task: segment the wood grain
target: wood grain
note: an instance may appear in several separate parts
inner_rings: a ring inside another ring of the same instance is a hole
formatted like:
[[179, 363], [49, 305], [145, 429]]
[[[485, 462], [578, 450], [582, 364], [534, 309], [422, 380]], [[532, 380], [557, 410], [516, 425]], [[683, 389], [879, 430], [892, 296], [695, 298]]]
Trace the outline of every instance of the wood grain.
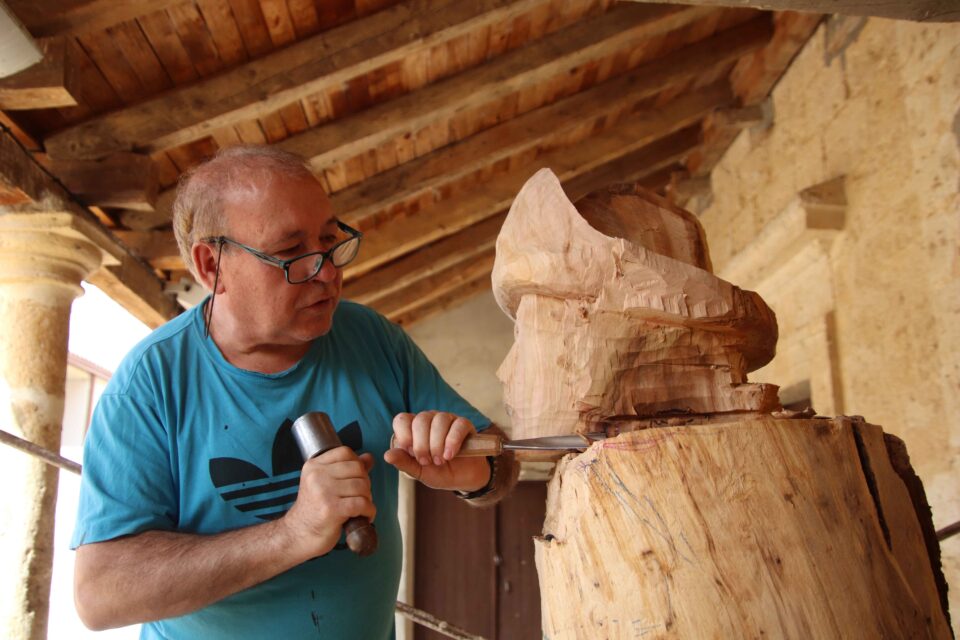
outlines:
[[122, 152], [97, 161], [53, 160], [50, 164], [50, 170], [64, 185], [71, 192], [87, 205], [152, 211], [157, 197], [159, 184], [157, 167], [149, 156]]
[[[930, 569], [910, 561], [927, 553], [916, 541], [916, 516], [898, 508], [895, 519], [878, 515], [890, 499], [902, 505], [905, 489], [894, 473], [883, 471], [882, 482], [871, 486], [871, 473], [862, 464], [853, 422], [848, 418], [783, 420], [759, 416], [721, 424], [657, 428], [625, 434], [562, 461], [550, 485], [543, 537], [534, 541], [542, 597], [544, 637], [553, 640], [590, 637], [625, 638], [752, 637], [949, 638], [951, 634], [938, 603], [931, 604], [927, 596], [935, 590]], [[890, 467], [881, 443], [865, 452], [871, 468]], [[883, 521], [896, 532], [894, 549], [885, 538]]]
[[[558, 32], [524, 48], [504, 55], [474, 70], [428, 86], [417, 92], [367, 109], [360, 113], [308, 131], [284, 141], [279, 147], [308, 158], [311, 165], [317, 169], [350, 158], [391, 139], [418, 131], [461, 111], [492, 103], [525, 87], [531, 86], [618, 48], [627, 46], [653, 34], [678, 28], [703, 14], [697, 9], [663, 12], [626, 5], [597, 18]], [[443, 138], [432, 142], [431, 148], [442, 146], [448, 141]]]
[[[889, 2], [885, 0], [699, 0], [698, 4], [714, 6], [740, 6], [766, 10], [810, 12], [819, 14], [834, 13], [844, 15], [870, 16], [926, 22], [951, 22], [960, 20], [960, 7], [950, 0], [911, 0], [903, 2]], [[674, 3], [678, 0], [653, 0], [655, 2]]]
[[775, 350], [777, 327], [774, 315], [757, 294], [740, 289], [712, 275], [703, 230], [695, 217], [636, 185], [611, 185], [580, 199], [574, 207], [553, 172], [544, 168], [527, 181], [514, 201], [497, 240], [497, 257], [492, 276], [495, 297], [502, 310], [515, 320], [515, 343], [498, 371], [515, 437], [524, 438], [594, 431], [611, 422], [668, 415], [766, 411], [779, 407], [774, 385], [747, 384], [746, 374], [771, 361]]
[[[725, 89], [715, 88], [704, 92], [686, 96], [665, 108], [640, 112], [629, 122], [593, 138], [590, 143], [572, 149], [562, 148], [535, 159], [472, 190], [445, 201], [438, 210], [428, 209], [411, 214], [391, 225], [382, 227], [377, 234], [366, 241], [363, 252], [345, 271], [345, 278], [355, 277], [415, 249], [494, 215], [508, 208], [514, 197], [528, 177], [541, 167], [552, 167], [562, 181], [570, 180], [622, 157], [662, 138], [666, 138], [699, 121], [706, 111], [721, 102]], [[696, 142], [682, 136], [668, 142], [647, 157], [653, 162], [663, 160], [661, 154], [672, 159], [678, 147], [687, 153]], [[662, 168], [658, 165], [649, 168], [651, 172]]]
[[104, 290], [134, 315], [150, 326], [156, 327], [175, 315], [180, 308], [171, 298], [163, 293], [163, 283], [144, 262], [132, 256], [100, 222], [95, 216], [74, 200], [71, 194], [39, 167], [22, 147], [6, 133], [0, 133], [0, 191], [5, 191], [10, 187], [17, 189], [29, 198], [30, 202], [2, 206], [1, 215], [56, 217], [62, 221], [60, 225], [75, 228], [104, 252], [104, 265], [87, 279]]
[[[208, 134], [209, 130], [265, 115], [292, 102], [341, 83], [404, 56], [427, 42], [442, 41], [476, 26], [477, 21], [493, 21], [542, 0], [526, 0], [513, 4], [500, 0], [485, 0], [481, 3], [451, 2], [449, 9], [441, 11], [424, 0], [412, 1], [299, 42], [200, 83], [187, 86], [121, 111], [103, 115], [51, 136], [45, 141], [49, 153], [55, 156], [89, 158], [120, 150], [159, 150], [186, 143]], [[219, 60], [208, 32], [192, 29], [195, 36], [184, 42], [194, 61]], [[100, 66], [116, 77], [112, 82], [125, 94], [135, 90], [130, 81], [122, 82], [122, 66], [104, 64]], [[256, 23], [251, 15], [240, 13], [238, 17], [242, 35]], [[250, 56], [262, 54], [262, 45], [251, 42], [249, 34], [244, 37]], [[195, 8], [182, 8], [180, 24], [185, 27], [192, 21]], [[108, 45], [91, 39], [84, 44], [96, 51]]]
[[76, 105], [79, 92], [79, 75], [75, 56], [68, 55], [69, 49], [64, 38], [57, 38], [40, 43], [44, 58], [38, 63], [15, 74], [0, 79], [0, 110], [18, 110], [41, 109]]
[[27, 27], [34, 37], [49, 37], [81, 34], [105, 29], [116, 24], [187, 2], [189, 0], [125, 0], [121, 3], [114, 0], [75, 0], [65, 2], [61, 0], [4, 0], [7, 4]]

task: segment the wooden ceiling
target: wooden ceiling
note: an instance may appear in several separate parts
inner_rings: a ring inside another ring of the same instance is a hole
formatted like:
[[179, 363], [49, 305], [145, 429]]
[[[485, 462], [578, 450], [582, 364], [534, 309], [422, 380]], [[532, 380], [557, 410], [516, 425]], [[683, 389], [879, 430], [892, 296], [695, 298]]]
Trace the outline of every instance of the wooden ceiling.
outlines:
[[[511, 201], [526, 179], [542, 166], [553, 168], [573, 200], [610, 183], [638, 180], [682, 202], [703, 187], [704, 178], [740, 129], [770, 118], [763, 100], [818, 23], [818, 14], [591, 0], [142, 0], [4, 0], [48, 55], [38, 67], [0, 81], [0, 122], [75, 201], [86, 206], [141, 268], [130, 291], [141, 291], [145, 271], [161, 284], [186, 278], [170, 228], [170, 208], [178, 176], [223, 147], [244, 143], [269, 143], [304, 155], [329, 193], [340, 218], [366, 232], [360, 257], [345, 270], [345, 296], [370, 305], [401, 324], [411, 323], [489, 286], [495, 238]], [[152, 325], [176, 310], [151, 296], [135, 301], [116, 296]]]

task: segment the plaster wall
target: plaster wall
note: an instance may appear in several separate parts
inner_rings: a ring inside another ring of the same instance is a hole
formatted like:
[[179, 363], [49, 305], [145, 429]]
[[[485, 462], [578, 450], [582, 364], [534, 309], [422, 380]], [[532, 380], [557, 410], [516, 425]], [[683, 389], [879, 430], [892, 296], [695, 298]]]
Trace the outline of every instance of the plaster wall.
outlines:
[[434, 364], [447, 382], [475, 407], [500, 426], [509, 428], [510, 423], [503, 405], [501, 384], [495, 373], [513, 344], [513, 321], [502, 312], [496, 304], [491, 291], [486, 291], [470, 298], [462, 304], [445, 312], [428, 318], [411, 326], [407, 332]]
[[[835, 366], [833, 398], [813, 387], [814, 409], [860, 415], [905, 440], [914, 466], [924, 483], [938, 529], [960, 519], [960, 230], [960, 24], [924, 24], [870, 18], [847, 29], [843, 42], [830, 38], [840, 30], [836, 19], [822, 25], [772, 92], [774, 125], [765, 131], [744, 130], [712, 173], [712, 203], [701, 212], [715, 269], [720, 275], [807, 188], [844, 175], [846, 202], [844, 226], [829, 243], [821, 243], [805, 264], [794, 264], [753, 285], [777, 313], [781, 329], [780, 356], [750, 379], [781, 384], [799, 367]], [[955, 631], [960, 626], [960, 536], [942, 543]], [[812, 341], [817, 349], [804, 349]]]

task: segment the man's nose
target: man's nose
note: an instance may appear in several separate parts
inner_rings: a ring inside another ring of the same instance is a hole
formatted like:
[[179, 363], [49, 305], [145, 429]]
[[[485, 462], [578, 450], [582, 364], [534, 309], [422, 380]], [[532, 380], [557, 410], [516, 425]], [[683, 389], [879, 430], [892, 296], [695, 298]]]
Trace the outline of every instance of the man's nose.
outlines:
[[320, 269], [314, 277], [314, 279], [327, 283], [334, 281], [336, 279], [339, 269], [333, 265], [333, 262], [329, 259], [324, 259]]

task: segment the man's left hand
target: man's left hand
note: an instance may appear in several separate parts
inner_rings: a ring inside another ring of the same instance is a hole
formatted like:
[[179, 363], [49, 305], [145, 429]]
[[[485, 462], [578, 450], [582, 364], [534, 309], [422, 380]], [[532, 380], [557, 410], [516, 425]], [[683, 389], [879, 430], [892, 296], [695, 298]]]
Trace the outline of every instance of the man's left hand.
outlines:
[[464, 440], [470, 435], [476, 433], [475, 427], [468, 419], [444, 412], [428, 411], [416, 414], [400, 413], [393, 419], [394, 447], [384, 454], [385, 461], [431, 488], [466, 491], [474, 491], [486, 486], [490, 478], [490, 466], [484, 457], [456, 457]]

